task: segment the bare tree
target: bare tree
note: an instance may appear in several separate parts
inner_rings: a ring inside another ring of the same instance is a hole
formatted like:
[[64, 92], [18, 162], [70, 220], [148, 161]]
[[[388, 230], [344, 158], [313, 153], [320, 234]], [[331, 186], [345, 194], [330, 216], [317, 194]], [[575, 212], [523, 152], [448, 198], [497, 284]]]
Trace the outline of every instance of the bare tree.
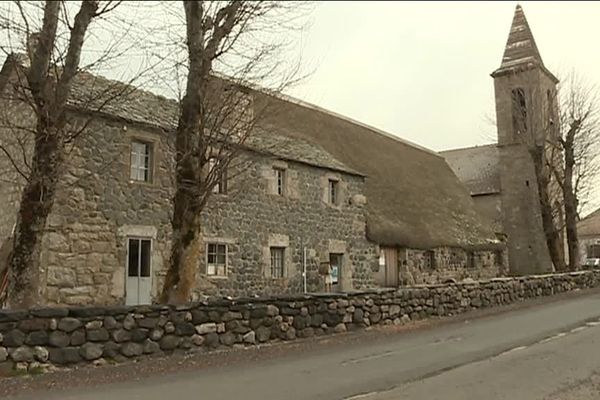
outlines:
[[257, 109], [252, 101], [252, 84], [259, 83], [264, 92], [278, 93], [298, 78], [298, 64], [288, 64], [284, 52], [290, 41], [272, 41], [273, 37], [279, 37], [295, 28], [306, 7], [299, 2], [183, 1], [185, 20], [185, 61], [178, 64], [187, 66], [184, 95], [180, 103], [180, 113], [175, 138], [175, 188], [170, 261], [160, 300], [164, 302], [181, 303], [189, 300], [195, 284], [197, 264], [202, 252], [201, 229], [201, 213], [212, 193], [224, 189], [227, 175], [239, 158], [240, 152], [257, 126], [264, 109]]
[[598, 154], [600, 143], [600, 125], [598, 103], [598, 96], [596, 87], [588, 84], [575, 74], [571, 73], [564, 82], [560, 89], [556, 102], [559, 117], [557, 141], [553, 143], [555, 151], [562, 158], [561, 162], [549, 163], [548, 166], [552, 171], [559, 186], [564, 202], [564, 222], [566, 229], [566, 234], [569, 259], [568, 267], [571, 271], [579, 268], [579, 243], [577, 229], [577, 224], [581, 210], [587, 203], [600, 169]]
[[[537, 184], [543, 226], [550, 255], [557, 270], [575, 270], [579, 265], [579, 244], [577, 232], [577, 225], [580, 211], [587, 203], [594, 188], [594, 183], [600, 170], [598, 154], [600, 143], [598, 96], [595, 86], [587, 84], [575, 74], [570, 74], [556, 90], [543, 91], [535, 88], [513, 90], [513, 125], [527, 147], [533, 163]], [[562, 232], [566, 233], [566, 240], [569, 263], [565, 262], [564, 246], [566, 241]]]
[[[12, 243], [7, 262], [8, 286], [8, 299], [10, 307], [29, 307], [38, 303], [40, 294], [39, 275], [40, 270], [39, 259], [40, 246], [47, 219], [52, 209], [58, 185], [68, 157], [70, 147], [87, 128], [91, 119], [74, 121], [70, 113], [70, 96], [76, 78], [83, 70], [107, 61], [116, 55], [115, 47], [106, 49], [90, 64], [82, 64], [83, 44], [93, 33], [90, 29], [94, 21], [100, 21], [122, 3], [119, 1], [106, 1], [84, 0], [77, 6], [65, 1], [27, 2], [17, 1], [5, 5], [0, 20], [0, 28], [6, 41], [0, 48], [8, 58], [4, 65], [13, 68], [2, 78], [11, 81], [3, 93], [3, 103], [6, 107], [1, 127], [4, 134], [0, 143], [0, 156], [16, 173], [17, 181], [10, 182], [20, 193], [20, 199]], [[93, 111], [99, 111], [109, 102], [131, 90], [129, 85], [118, 85], [89, 94], [88, 104], [78, 104], [84, 108], [93, 106]], [[25, 54], [14, 54], [15, 40], [25, 44]]]

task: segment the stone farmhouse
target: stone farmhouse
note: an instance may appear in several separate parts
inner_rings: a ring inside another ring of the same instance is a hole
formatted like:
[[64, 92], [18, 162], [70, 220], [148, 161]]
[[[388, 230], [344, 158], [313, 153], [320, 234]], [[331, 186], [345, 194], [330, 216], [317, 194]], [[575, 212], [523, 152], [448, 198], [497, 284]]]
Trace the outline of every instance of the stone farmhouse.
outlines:
[[508, 256], [511, 274], [518, 275], [549, 272], [553, 270], [543, 228], [537, 188], [537, 181], [530, 156], [516, 117], [521, 114], [528, 115], [531, 126], [540, 126], [545, 113], [534, 110], [535, 106], [543, 103], [555, 115], [551, 102], [556, 92], [557, 78], [545, 67], [522, 8], [517, 5], [500, 67], [491, 74], [494, 80], [498, 140], [496, 144], [451, 150], [441, 152], [452, 169], [468, 189], [479, 213], [491, 222], [496, 233], [507, 238]]
[[588, 259], [600, 259], [600, 209], [598, 209], [588, 215], [580, 221], [577, 226], [580, 244], [580, 248], [581, 262], [584, 263]]
[[[204, 254], [198, 261], [196, 296], [251, 296], [324, 291], [324, 281], [318, 267], [326, 262], [332, 266], [333, 290], [343, 291], [455, 280], [493, 278], [507, 271], [505, 244], [497, 237], [493, 223], [476, 211], [474, 200], [441, 155], [367, 125], [292, 98], [271, 96], [245, 87], [252, 107], [268, 103], [270, 110], [245, 145], [242, 157], [249, 167], [225, 175], [202, 214]], [[40, 289], [46, 304], [145, 304], [155, 300], [165, 275], [169, 251], [171, 203], [173, 192], [173, 133], [177, 121], [178, 103], [146, 91], [128, 88], [128, 95], [94, 113], [88, 106], [106, 95], [108, 86], [125, 85], [83, 72], [76, 80], [69, 103], [70, 118], [74, 124], [84, 120], [90, 124], [72, 147], [42, 244]], [[26, 106], [12, 94], [27, 63], [19, 56], [9, 56], [0, 73], [1, 110], [4, 118], [24, 124], [32, 121]], [[21, 190], [15, 173], [13, 179], [5, 179], [0, 187], [0, 242], [8, 248]], [[5, 126], [0, 131], [0, 139], [8, 143], [11, 133]], [[10, 176], [6, 158], [0, 158], [4, 178]]]

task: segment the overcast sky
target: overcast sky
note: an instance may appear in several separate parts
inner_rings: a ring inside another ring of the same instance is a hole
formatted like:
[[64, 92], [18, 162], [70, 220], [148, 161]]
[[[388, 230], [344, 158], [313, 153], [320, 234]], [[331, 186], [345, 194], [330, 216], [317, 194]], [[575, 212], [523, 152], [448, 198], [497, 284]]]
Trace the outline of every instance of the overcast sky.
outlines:
[[[495, 140], [495, 127], [488, 120], [494, 113], [492, 71], [499, 66], [517, 2], [321, 2], [314, 10], [311, 24], [303, 38], [302, 58], [305, 63], [314, 67], [314, 73], [303, 83], [291, 91], [292, 95], [379, 128], [432, 149], [439, 150], [488, 143]], [[523, 8], [546, 66], [558, 75], [574, 70], [590, 81], [597, 82], [600, 71], [600, 53], [597, 49], [600, 35], [600, 2], [520, 2]]]

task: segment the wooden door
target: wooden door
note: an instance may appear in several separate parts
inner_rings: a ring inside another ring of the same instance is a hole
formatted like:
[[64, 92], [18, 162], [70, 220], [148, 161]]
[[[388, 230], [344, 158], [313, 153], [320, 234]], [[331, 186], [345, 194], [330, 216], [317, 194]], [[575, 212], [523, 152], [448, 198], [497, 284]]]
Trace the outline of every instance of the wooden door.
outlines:
[[396, 248], [383, 248], [385, 264], [385, 287], [398, 287], [399, 283], [398, 255], [398, 252]]

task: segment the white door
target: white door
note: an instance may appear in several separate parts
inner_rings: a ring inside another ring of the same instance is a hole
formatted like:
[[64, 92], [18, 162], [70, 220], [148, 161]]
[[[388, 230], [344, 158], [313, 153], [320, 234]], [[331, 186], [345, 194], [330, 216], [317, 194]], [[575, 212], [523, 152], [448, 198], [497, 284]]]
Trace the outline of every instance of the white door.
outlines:
[[330, 253], [330, 266], [332, 286], [332, 291], [342, 291], [342, 286], [341, 282], [342, 276], [343, 254]]
[[152, 285], [151, 270], [151, 239], [139, 238], [128, 238], [127, 245], [127, 265], [126, 288], [126, 305], [130, 305], [151, 304], [151, 289]]

